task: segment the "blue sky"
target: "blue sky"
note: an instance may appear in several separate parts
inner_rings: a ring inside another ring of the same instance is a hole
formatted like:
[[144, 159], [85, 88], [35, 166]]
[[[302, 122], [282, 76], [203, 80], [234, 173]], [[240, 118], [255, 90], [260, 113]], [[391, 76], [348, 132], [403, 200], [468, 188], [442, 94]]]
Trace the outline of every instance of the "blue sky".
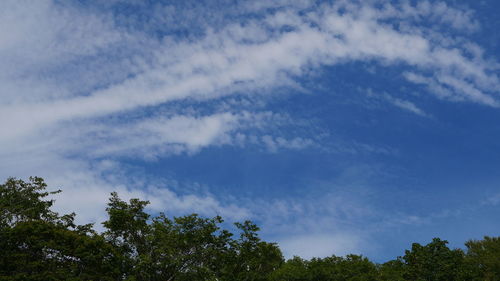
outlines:
[[0, 178], [43, 176], [52, 187], [64, 189], [56, 206], [61, 212], [77, 211], [80, 223], [102, 221], [109, 192], [116, 191], [124, 198], [139, 197], [151, 201], [150, 211], [178, 215], [195, 212], [206, 216], [221, 215], [230, 222], [251, 219], [261, 226], [264, 239], [278, 242], [288, 258], [296, 254], [305, 257], [359, 253], [381, 262], [402, 254], [414, 242], [426, 243], [435, 236], [448, 240], [453, 247], [461, 247], [466, 240], [498, 235], [500, 214], [500, 61], [500, 22], [498, 1], [205, 1], [6, 1], [0, 3]]

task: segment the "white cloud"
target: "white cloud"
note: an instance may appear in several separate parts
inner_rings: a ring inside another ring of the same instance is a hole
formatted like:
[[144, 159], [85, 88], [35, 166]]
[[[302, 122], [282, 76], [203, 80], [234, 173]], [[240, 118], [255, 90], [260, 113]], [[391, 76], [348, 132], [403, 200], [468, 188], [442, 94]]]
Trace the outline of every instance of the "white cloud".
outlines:
[[[490, 66], [477, 58], [469, 59], [458, 47], [446, 48], [416, 32], [412, 33], [402, 32], [379, 20], [397, 17], [412, 11], [421, 16], [425, 16], [429, 8], [404, 6], [403, 11], [388, 13], [368, 5], [350, 4], [340, 2], [330, 7], [322, 5], [321, 10], [311, 12], [301, 18], [293, 8], [267, 16], [266, 22], [252, 21], [245, 25], [231, 24], [219, 31], [209, 33], [202, 39], [185, 42], [167, 42], [148, 51], [154, 54], [157, 61], [141, 67], [142, 71], [120, 83], [116, 83], [82, 96], [78, 90], [63, 99], [58, 98], [46, 100], [41, 97], [50, 93], [41, 93], [39, 97], [29, 96], [28, 102], [0, 105], [2, 126], [11, 129], [11, 134], [27, 135], [35, 129], [66, 120], [78, 118], [91, 118], [163, 104], [171, 101], [187, 99], [208, 100], [231, 94], [233, 85], [240, 83], [253, 83], [258, 82], [257, 86], [277, 86], [283, 72], [301, 76], [306, 69], [324, 64], [333, 64], [347, 60], [379, 60], [385, 64], [404, 63], [421, 69], [435, 72], [434, 79], [438, 86], [451, 89], [450, 94], [457, 99], [468, 100], [492, 106], [497, 106], [497, 99], [490, 94], [499, 84], [497, 76], [489, 72]], [[116, 40], [123, 45], [123, 39], [133, 35], [114, 31], [110, 22], [91, 15], [83, 18], [93, 24], [87, 24], [88, 29], [75, 31], [71, 28], [58, 30], [56, 35], [40, 35], [47, 42], [59, 43], [58, 37], [76, 34], [86, 42], [61, 44], [61, 50], [55, 49], [56, 54], [69, 54], [69, 61], [108, 47]], [[45, 6], [37, 10], [43, 19], [51, 17], [51, 6], [46, 2]], [[29, 48], [30, 55], [41, 54], [48, 61], [54, 60], [56, 55]], [[59, 26], [67, 26], [68, 16], [58, 16], [53, 19]], [[34, 22], [20, 32], [26, 34], [36, 33]], [[285, 24], [293, 24], [294, 30], [287, 32], [276, 32]], [[447, 7], [437, 5], [432, 11], [450, 11]], [[18, 60], [27, 61], [31, 56], [20, 54]], [[256, 42], [249, 44], [241, 39], [256, 38]], [[17, 44], [27, 48], [31, 45], [22, 40]], [[340, 14], [339, 10], [346, 7], [351, 12]], [[12, 57], [8, 51], [3, 51], [1, 57]], [[111, 43], [100, 38], [117, 38]], [[11, 86], [10, 91], [16, 91], [15, 86]], [[47, 85], [46, 90], [55, 88]], [[108, 33], [119, 34], [112, 37]], [[59, 13], [64, 15], [72, 11]], [[87, 41], [95, 45], [87, 45]]]
[[395, 98], [390, 98], [389, 101], [394, 104], [394, 105], [403, 109], [409, 111], [418, 115], [424, 116], [424, 117], [428, 116], [423, 110], [419, 108], [413, 103], [409, 101]]
[[366, 249], [362, 241], [364, 240], [358, 235], [354, 235], [351, 233], [342, 234], [326, 233], [311, 233], [302, 235], [289, 237], [279, 241], [279, 245], [284, 249], [284, 255], [289, 258], [296, 256], [300, 256], [301, 258], [308, 259], [315, 257], [325, 257], [333, 255], [342, 256], [349, 254], [359, 254]]
[[389, 102], [395, 106], [415, 114], [419, 115], [423, 117], [430, 117], [430, 115], [425, 112], [420, 108], [412, 102], [404, 99], [396, 98], [388, 94], [384, 93], [381, 97]]
[[[386, 93], [378, 94], [379, 93], [374, 93], [372, 89], [368, 88], [366, 91], [368, 97], [388, 102], [393, 105], [403, 110], [419, 115], [423, 117], [431, 117], [431, 115], [427, 113], [420, 108], [414, 103], [410, 101], [404, 99], [398, 98], [395, 97]], [[414, 82], [418, 82], [417, 78]]]
[[269, 135], [265, 135], [260, 138], [269, 152], [276, 152], [280, 149], [284, 148], [285, 149], [302, 149], [314, 145], [314, 141], [310, 139], [306, 139], [298, 137], [291, 139], [286, 139], [282, 137], [277, 137], [275, 138]]
[[444, 2], [432, 1], [420, 1], [414, 5], [407, 1], [400, 1], [402, 2], [391, 4], [393, 5], [387, 4], [383, 5], [382, 11], [378, 14], [377, 18], [382, 19], [395, 17], [404, 20], [409, 20], [420, 21], [424, 18], [426, 18], [430, 21], [442, 23], [460, 31], [466, 31], [471, 32], [476, 31], [480, 28], [480, 24], [474, 17], [473, 11], [462, 8], [451, 7]]
[[119, 124], [115, 127], [110, 129], [107, 127], [101, 128], [97, 128], [97, 131], [90, 131], [85, 135], [96, 136], [88, 138], [91, 143], [83, 144], [95, 149], [92, 153], [97, 156], [124, 155], [131, 155], [148, 158], [155, 158], [155, 155], [159, 155], [173, 153], [175, 154], [184, 152], [193, 153], [198, 151], [202, 148], [212, 145], [230, 144], [231, 140], [230, 133], [238, 127], [238, 116], [227, 113], [223, 113], [200, 117], [177, 115], [169, 118], [159, 117], [154, 119], [150, 118], [136, 122], [132, 122], [128, 124]]

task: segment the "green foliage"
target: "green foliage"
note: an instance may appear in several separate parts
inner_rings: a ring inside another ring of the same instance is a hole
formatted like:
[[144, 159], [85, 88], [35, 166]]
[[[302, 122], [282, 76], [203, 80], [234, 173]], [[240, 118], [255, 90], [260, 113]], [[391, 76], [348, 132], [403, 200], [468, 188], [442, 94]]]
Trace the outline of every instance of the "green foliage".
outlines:
[[281, 252], [276, 245], [261, 241], [257, 233], [258, 227], [250, 222], [236, 223], [237, 228], [241, 231], [240, 239], [233, 239], [233, 234], [226, 230], [221, 229], [220, 224], [224, 222], [221, 217], [209, 218], [202, 218], [195, 214], [171, 219], [162, 214], [150, 220], [150, 216], [143, 211], [149, 202], [131, 199], [128, 203], [120, 199], [116, 193], [112, 193], [107, 210], [110, 219], [103, 223], [107, 230], [102, 234], [105, 238], [121, 255], [120, 271], [126, 280], [267, 280], [267, 275], [276, 269], [282, 262]]
[[448, 242], [435, 237], [432, 242], [424, 246], [417, 243], [414, 243], [411, 250], [406, 250], [405, 254], [403, 257], [406, 267], [405, 276], [407, 280], [424, 281], [448, 281], [459, 280], [461, 275], [460, 270], [462, 267], [464, 256], [463, 252], [459, 249], [451, 250], [446, 245]]
[[309, 262], [297, 256], [287, 261], [278, 269], [271, 275], [271, 280], [280, 281], [305, 281], [312, 280], [311, 275], [309, 268]]
[[223, 259], [227, 249], [231, 234], [226, 231], [221, 231], [219, 225], [223, 220], [219, 217], [209, 219], [201, 218], [196, 215], [175, 218], [171, 220], [162, 214], [154, 219], [151, 225], [151, 232], [147, 235], [148, 239], [148, 251], [142, 254], [138, 265], [137, 276], [147, 274], [146, 278], [138, 279], [139, 280], [214, 280], [218, 273], [217, 264]]
[[345, 257], [341, 257], [333, 256], [321, 259], [322, 258], [314, 258], [309, 261], [306, 261], [298, 257], [289, 260], [278, 270], [273, 274], [273, 280], [300, 281], [326, 280], [337, 281], [373, 281], [377, 280], [377, 267], [365, 257], [357, 255], [348, 255]]
[[41, 178], [30, 178], [30, 182], [24, 182], [20, 180], [8, 179], [6, 183], [0, 186], [0, 210], [1, 214], [0, 245], [0, 280], [116, 280], [117, 275], [115, 250], [100, 236], [91, 230], [90, 225], [78, 226], [74, 224], [74, 214], [60, 216], [56, 213], [50, 210], [53, 200], [43, 200], [48, 196], [59, 192], [45, 192], [46, 185]]
[[225, 264], [224, 273], [221, 280], [251, 280], [253, 281], [268, 280], [271, 273], [279, 267], [283, 261], [283, 256], [276, 244], [264, 242], [258, 237], [257, 233], [259, 229], [256, 225], [249, 221], [242, 223], [235, 223], [236, 227], [240, 230], [240, 237], [236, 240], [229, 241], [230, 245], [228, 259]]
[[467, 248], [466, 265], [469, 280], [500, 281], [500, 237], [491, 237], [485, 236], [483, 240], [471, 240], [465, 243]]
[[21, 180], [17, 180], [13, 178], [9, 178], [4, 184], [0, 185], [0, 227], [13, 226], [20, 222], [36, 220], [55, 221], [58, 217], [57, 213], [50, 210], [53, 204], [53, 200], [42, 200], [46, 197], [60, 192], [60, 190], [52, 192], [45, 191], [46, 185], [41, 177], [30, 177], [28, 183]]
[[141, 260], [148, 250], [147, 245], [147, 241], [150, 230], [148, 223], [149, 215], [144, 212], [144, 208], [149, 202], [136, 199], [131, 199], [129, 204], [118, 197], [117, 193], [113, 192], [109, 200], [107, 211], [109, 218], [103, 224], [107, 231], [103, 233], [104, 238], [116, 249], [120, 256], [118, 269], [123, 276], [132, 276]]
[[467, 251], [447, 248], [447, 241], [436, 238], [424, 246], [414, 243], [404, 256], [378, 265], [360, 255], [334, 256], [307, 260], [297, 257], [285, 261], [278, 245], [260, 240], [258, 226], [251, 222], [235, 223], [237, 234], [222, 228], [222, 217], [204, 218], [195, 214], [171, 218], [163, 214], [151, 217], [145, 210], [149, 202], [136, 199], [123, 201], [116, 193], [112, 193], [107, 207], [108, 219], [103, 223], [105, 230], [102, 234], [94, 231], [91, 224], [77, 225], [74, 220], [75, 214], [60, 215], [50, 209], [54, 202], [47, 198], [61, 191], [48, 192], [43, 179], [34, 177], [27, 182], [11, 178], [0, 186], [0, 280], [76, 280], [181, 281], [195, 280], [217, 281], [420, 281], [500, 281], [500, 237], [486, 237], [482, 240], [471, 240], [466, 243]]
[[398, 259], [389, 261], [383, 264], [379, 265], [378, 270], [379, 275], [378, 280], [383, 281], [401, 281], [405, 280], [404, 278], [405, 266], [404, 262], [399, 258]]

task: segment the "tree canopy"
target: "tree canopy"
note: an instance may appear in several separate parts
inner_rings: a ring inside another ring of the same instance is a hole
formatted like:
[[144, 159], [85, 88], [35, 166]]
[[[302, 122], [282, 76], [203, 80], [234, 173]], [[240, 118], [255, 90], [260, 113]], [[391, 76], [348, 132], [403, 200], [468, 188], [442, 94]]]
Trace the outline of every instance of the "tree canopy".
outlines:
[[410, 281], [500, 280], [500, 237], [486, 237], [482, 240], [470, 240], [465, 243], [465, 250], [448, 248], [447, 241], [436, 238], [426, 245], [415, 243], [402, 256], [382, 264], [377, 264], [360, 255], [334, 256], [307, 260], [297, 257], [285, 260], [277, 244], [264, 241], [258, 235], [259, 227], [250, 221], [235, 223], [236, 234], [224, 228], [222, 217], [206, 218], [193, 214], [177, 217], [169, 217], [162, 213], [156, 216], [147, 213], [145, 209], [149, 202], [138, 199], [122, 200], [116, 192], [110, 195], [107, 209], [108, 219], [102, 223], [105, 230], [97, 233], [91, 224], [83, 225], [75, 224], [75, 213], [61, 215], [51, 209], [55, 201], [47, 199], [60, 190], [48, 191], [44, 179], [33, 177], [26, 181], [10, 178], [0, 186], [0, 280], [119, 280], [140, 281], [173, 280], [300, 281], [393, 281], [406, 280]]

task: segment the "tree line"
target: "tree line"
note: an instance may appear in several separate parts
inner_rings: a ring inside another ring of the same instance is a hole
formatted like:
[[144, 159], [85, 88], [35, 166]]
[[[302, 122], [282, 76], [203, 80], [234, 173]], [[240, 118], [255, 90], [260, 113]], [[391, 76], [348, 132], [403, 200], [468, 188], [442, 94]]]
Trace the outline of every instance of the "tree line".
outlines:
[[103, 223], [104, 231], [96, 232], [91, 224], [81, 225], [75, 224], [75, 213], [61, 215], [52, 210], [54, 201], [47, 198], [61, 190], [48, 191], [43, 178], [31, 177], [28, 181], [12, 178], [0, 185], [0, 280], [75, 280], [182, 281], [186, 280], [277, 281], [411, 281], [500, 280], [500, 237], [485, 237], [481, 240], [470, 240], [465, 243], [465, 250], [448, 248], [447, 241], [436, 238], [426, 245], [415, 243], [401, 256], [382, 264], [377, 264], [360, 255], [334, 256], [307, 260], [297, 257], [285, 260], [277, 244], [264, 241], [258, 235], [259, 227], [250, 221], [235, 223], [235, 233], [221, 227], [222, 217], [204, 218], [195, 214], [171, 218], [161, 213], [153, 217], [144, 211], [148, 203], [139, 199], [123, 200], [115, 193], [111, 194], [106, 210], [109, 217]]

